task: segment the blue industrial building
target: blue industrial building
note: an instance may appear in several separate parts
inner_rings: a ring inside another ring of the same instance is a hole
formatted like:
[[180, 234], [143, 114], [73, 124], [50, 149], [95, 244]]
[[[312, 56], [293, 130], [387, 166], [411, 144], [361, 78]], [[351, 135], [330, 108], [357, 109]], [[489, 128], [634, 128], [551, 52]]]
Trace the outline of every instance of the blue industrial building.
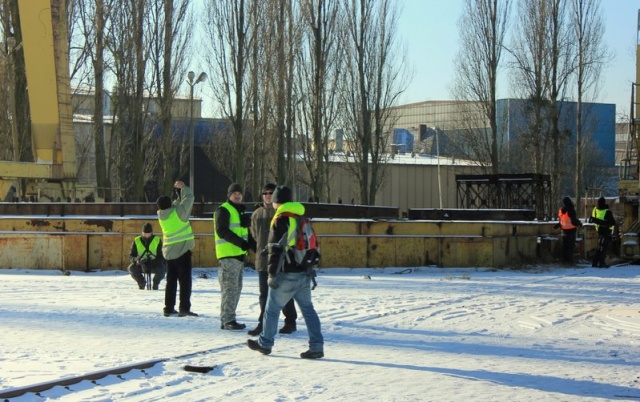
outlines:
[[[585, 137], [590, 139], [603, 153], [602, 165], [614, 167], [615, 163], [615, 104], [589, 103], [583, 103], [582, 126], [582, 132]], [[528, 116], [531, 112], [531, 101], [519, 99], [499, 99], [497, 103], [497, 117], [499, 129], [499, 137], [506, 141], [514, 141], [521, 135], [528, 135], [526, 131]], [[577, 102], [561, 101], [557, 103], [559, 112], [559, 130], [571, 138], [570, 142], [575, 144], [577, 120]]]

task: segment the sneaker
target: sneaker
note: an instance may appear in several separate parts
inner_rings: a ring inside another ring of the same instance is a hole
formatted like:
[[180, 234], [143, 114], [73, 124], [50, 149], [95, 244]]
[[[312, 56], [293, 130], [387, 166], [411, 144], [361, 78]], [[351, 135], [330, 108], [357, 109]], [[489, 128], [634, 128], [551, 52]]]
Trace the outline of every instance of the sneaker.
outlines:
[[170, 311], [165, 310], [163, 314], [164, 314], [165, 317], [168, 317], [174, 315], [179, 314], [178, 311], [174, 310]]
[[253, 336], [258, 336], [262, 331], [262, 324], [258, 324], [254, 329], [247, 331], [248, 335]]
[[198, 314], [195, 313], [190, 311], [180, 311], [178, 314], [179, 317], [191, 316], [192, 317], [198, 317]]
[[235, 320], [222, 325], [221, 324], [221, 329], [226, 330], [242, 330], [246, 328], [246, 326], [247, 325], [238, 323]]
[[297, 331], [296, 324], [294, 323], [285, 323], [285, 324], [279, 331], [280, 334], [290, 334]]
[[263, 354], [268, 355], [271, 353], [271, 349], [268, 349], [261, 346], [258, 341], [253, 340], [249, 339], [248, 341], [247, 339], [247, 346], [251, 349], [257, 351], [258, 351]]
[[320, 351], [321, 352], [315, 352], [308, 350], [300, 354], [300, 358], [305, 359], [319, 359], [324, 357], [324, 353]]

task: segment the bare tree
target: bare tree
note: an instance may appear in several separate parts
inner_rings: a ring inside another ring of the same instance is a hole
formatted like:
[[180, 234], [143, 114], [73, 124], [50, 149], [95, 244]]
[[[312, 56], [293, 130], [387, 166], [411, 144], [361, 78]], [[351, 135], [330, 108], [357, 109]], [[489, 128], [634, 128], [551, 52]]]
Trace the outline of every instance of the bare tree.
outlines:
[[[299, 0], [303, 25], [304, 42], [298, 55], [296, 100], [293, 107], [300, 111], [293, 116], [299, 115], [301, 132], [296, 143], [301, 149], [308, 179], [307, 183], [311, 189], [313, 198], [324, 200], [330, 197], [328, 165], [328, 143], [329, 133], [335, 128], [339, 109], [339, 80], [344, 60], [340, 40], [343, 28], [339, 23], [340, 8], [338, 2], [326, 0]], [[297, 177], [296, 182], [304, 181], [301, 177]]]
[[233, 156], [233, 171], [232, 180], [241, 183], [245, 183], [245, 160], [247, 152], [245, 138], [245, 111], [248, 96], [252, 93], [248, 87], [249, 65], [255, 40], [256, 31], [254, 22], [262, 17], [257, 15], [258, 2], [241, 0], [208, 0], [206, 4], [205, 27], [206, 41], [211, 47], [205, 58], [210, 70], [215, 72], [217, 79], [211, 79], [215, 97], [222, 109], [222, 113], [231, 120], [234, 133]]
[[383, 180], [386, 161], [388, 135], [383, 128], [392, 126], [390, 119], [390, 109], [404, 89], [405, 79], [402, 73], [401, 55], [397, 53], [396, 35], [398, 12], [394, 2], [390, 0], [344, 0], [344, 10], [347, 33], [345, 37], [346, 66], [345, 71], [345, 88], [343, 94], [346, 106], [345, 135], [353, 148], [353, 159], [347, 166], [357, 179], [360, 190], [360, 202], [364, 204], [374, 204], [377, 192]]
[[477, 145], [471, 148], [476, 159], [489, 161], [492, 174], [497, 174], [501, 172], [501, 146], [505, 143], [498, 137], [499, 125], [497, 118], [497, 83], [511, 4], [511, 0], [466, 0], [462, 16], [459, 21], [460, 36], [462, 47], [456, 59], [456, 75], [454, 95], [457, 100], [473, 101], [470, 103], [464, 103], [463, 117], [469, 112], [473, 114], [483, 116], [489, 124], [489, 130], [480, 130], [474, 129], [477, 118], [464, 117], [463, 121], [473, 124], [464, 131], [470, 135], [468, 143]]
[[576, 117], [576, 139], [575, 176], [574, 191], [578, 200], [577, 205], [580, 205], [580, 191], [582, 187], [582, 177], [585, 173], [585, 167], [581, 143], [584, 139], [585, 135], [583, 123], [584, 117], [584, 109], [583, 104], [584, 100], [594, 96], [597, 92], [597, 85], [600, 79], [600, 74], [603, 66], [610, 58], [606, 47], [603, 42], [604, 29], [599, 0], [571, 0], [571, 24], [574, 34], [576, 50], [576, 58], [575, 62], [577, 106]]

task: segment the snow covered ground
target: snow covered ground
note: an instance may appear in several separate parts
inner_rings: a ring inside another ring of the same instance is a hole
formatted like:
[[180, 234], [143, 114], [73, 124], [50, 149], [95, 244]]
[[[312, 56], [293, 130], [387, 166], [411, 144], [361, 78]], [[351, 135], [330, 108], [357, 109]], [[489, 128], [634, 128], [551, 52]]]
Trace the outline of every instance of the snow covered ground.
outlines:
[[[58, 271], [0, 270], [0, 394], [22, 387], [148, 361], [159, 361], [152, 367], [34, 393], [13, 397], [9, 401], [145, 401], [170, 399], [184, 401], [238, 400], [285, 401], [315, 400], [370, 401], [535, 401], [640, 400], [640, 266], [622, 266], [607, 269], [540, 267], [523, 271], [437, 268], [335, 269], [321, 271], [313, 298], [322, 323], [325, 340], [325, 359], [313, 361], [299, 359], [299, 353], [307, 349], [307, 332], [302, 319], [293, 335], [278, 335], [272, 354], [267, 357], [246, 348], [247, 333], [219, 330], [219, 288], [216, 269], [195, 269], [192, 303], [200, 318], [162, 317], [164, 281], [160, 291], [141, 291], [125, 272], [72, 273], [66, 277]], [[247, 269], [238, 319], [252, 329], [259, 313], [257, 275]], [[182, 370], [186, 364], [217, 367], [205, 375]]]

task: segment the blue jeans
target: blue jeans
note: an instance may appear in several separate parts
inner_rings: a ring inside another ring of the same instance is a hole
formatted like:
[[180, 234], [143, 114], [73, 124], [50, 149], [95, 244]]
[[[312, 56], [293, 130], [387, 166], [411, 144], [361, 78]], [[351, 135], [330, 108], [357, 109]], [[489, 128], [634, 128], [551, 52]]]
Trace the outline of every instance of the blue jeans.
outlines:
[[292, 298], [296, 301], [304, 318], [309, 336], [309, 350], [313, 352], [323, 352], [323, 337], [321, 331], [320, 321], [313, 305], [311, 298], [310, 277], [304, 272], [296, 273], [280, 273], [276, 276], [280, 287], [274, 289], [270, 287], [263, 322], [263, 330], [259, 338], [259, 343], [263, 348], [271, 349], [274, 344], [274, 339], [278, 329], [278, 320], [280, 312], [287, 302]]

